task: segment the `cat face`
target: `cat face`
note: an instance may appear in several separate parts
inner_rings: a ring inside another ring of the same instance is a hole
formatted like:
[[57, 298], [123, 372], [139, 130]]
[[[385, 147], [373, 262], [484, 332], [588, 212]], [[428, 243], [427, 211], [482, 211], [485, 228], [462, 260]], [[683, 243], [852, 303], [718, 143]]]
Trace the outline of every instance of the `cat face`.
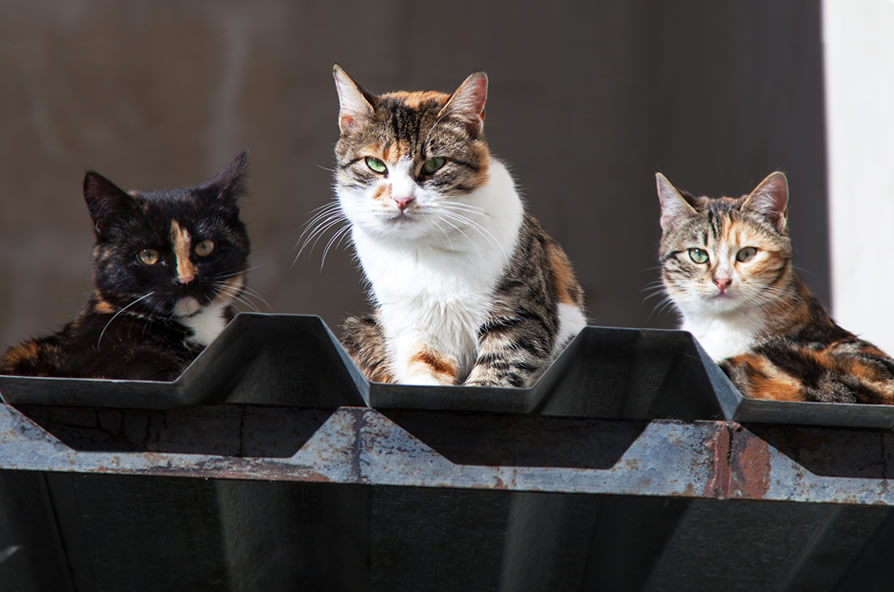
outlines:
[[336, 147], [337, 166], [336, 183], [341, 208], [352, 224], [379, 238], [405, 241], [440, 237], [449, 240], [462, 235], [483, 212], [475, 203], [473, 192], [487, 182], [490, 155], [483, 134], [484, 109], [487, 91], [487, 76], [483, 73], [472, 74], [452, 95], [436, 92], [397, 92], [374, 96], [357, 85], [339, 66], [334, 66], [334, 75], [340, 103], [339, 124], [341, 135]]
[[242, 152], [212, 179], [196, 187], [149, 192], [123, 191], [106, 178], [94, 172], [87, 173], [84, 182], [84, 196], [94, 222], [96, 241], [94, 252], [94, 277], [98, 312], [115, 312], [123, 308], [160, 318], [189, 318], [211, 304], [228, 304], [243, 288], [249, 245], [247, 232], [240, 218], [236, 202], [247, 160], [246, 154]]
[[787, 230], [787, 181], [784, 173], [776, 172], [770, 175], [749, 194], [739, 198], [692, 197], [679, 191], [660, 173], [656, 175], [659, 198], [662, 206], [661, 223], [663, 232], [659, 253], [662, 266], [662, 280], [668, 295], [684, 314], [722, 315], [763, 308], [773, 302], [791, 278], [791, 245]]

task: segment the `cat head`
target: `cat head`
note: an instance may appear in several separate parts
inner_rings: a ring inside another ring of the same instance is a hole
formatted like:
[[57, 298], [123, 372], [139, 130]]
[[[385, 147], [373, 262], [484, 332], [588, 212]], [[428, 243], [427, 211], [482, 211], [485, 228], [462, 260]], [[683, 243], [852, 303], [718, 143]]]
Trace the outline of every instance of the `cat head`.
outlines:
[[659, 254], [662, 268], [662, 281], [668, 295], [683, 313], [719, 315], [762, 307], [774, 301], [792, 279], [791, 245], [787, 227], [788, 182], [782, 171], [768, 175], [751, 193], [738, 198], [723, 197], [719, 198], [695, 197], [678, 190], [660, 173], [656, 174], [657, 187], [661, 208], [662, 235]]
[[148, 192], [124, 191], [102, 175], [91, 171], [86, 174], [84, 181], [84, 197], [93, 220], [96, 240], [94, 251], [94, 281], [96, 292], [96, 309], [100, 312], [116, 312], [123, 308], [163, 319], [191, 317], [212, 304], [228, 304], [243, 288], [250, 244], [245, 227], [240, 219], [237, 199], [242, 190], [242, 181], [248, 157], [244, 152], [236, 157], [213, 178], [195, 187]]
[[414, 240], [432, 235], [450, 234], [467, 226], [468, 220], [481, 212], [470, 195], [487, 183], [490, 154], [483, 135], [484, 114], [487, 95], [487, 76], [481, 72], [471, 74], [452, 95], [439, 92], [396, 92], [374, 95], [361, 88], [336, 64], [334, 76], [340, 104], [338, 124], [341, 133], [335, 149], [337, 161], [336, 186], [342, 210], [351, 222], [373, 236], [403, 240]]

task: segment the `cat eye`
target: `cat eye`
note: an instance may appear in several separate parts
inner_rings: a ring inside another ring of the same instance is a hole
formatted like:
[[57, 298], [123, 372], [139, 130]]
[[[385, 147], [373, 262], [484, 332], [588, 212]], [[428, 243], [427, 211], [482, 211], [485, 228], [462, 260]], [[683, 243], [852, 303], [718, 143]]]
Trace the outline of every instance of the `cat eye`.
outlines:
[[687, 251], [692, 261], [698, 264], [703, 264], [708, 262], [709, 258], [708, 254], [705, 250], [696, 248], [692, 248]]
[[754, 247], [746, 247], [739, 250], [736, 255], [736, 261], [741, 262], [746, 262], [752, 259], [756, 254], [758, 250]]
[[367, 166], [373, 171], [381, 174], [387, 172], [387, 167], [383, 161], [377, 158], [373, 157], [366, 157], [365, 161]]
[[446, 159], [442, 157], [434, 157], [427, 160], [423, 163], [422, 170], [427, 174], [432, 174], [441, 168], [446, 164]]
[[147, 265], [154, 265], [159, 262], [160, 256], [160, 252], [154, 249], [142, 249], [138, 254], [138, 259], [143, 263]]
[[194, 251], [198, 256], [203, 257], [210, 255], [213, 250], [215, 246], [213, 241], [207, 239], [200, 242], [195, 246]]

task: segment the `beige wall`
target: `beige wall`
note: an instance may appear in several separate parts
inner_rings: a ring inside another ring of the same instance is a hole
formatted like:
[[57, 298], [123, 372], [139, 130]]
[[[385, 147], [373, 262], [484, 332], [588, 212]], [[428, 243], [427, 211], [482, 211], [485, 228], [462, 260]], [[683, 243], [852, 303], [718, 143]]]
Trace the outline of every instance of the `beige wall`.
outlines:
[[361, 281], [347, 250], [331, 253], [320, 273], [320, 249], [306, 254], [292, 267], [296, 240], [310, 211], [330, 199], [331, 150], [337, 135], [337, 102], [330, 71], [336, 61], [374, 92], [406, 87], [451, 90], [470, 72], [484, 68], [492, 79], [486, 130], [494, 152], [509, 162], [532, 210], [567, 249], [586, 288], [591, 319], [600, 325], [671, 326], [671, 316], [649, 316], [656, 300], [642, 302], [645, 285], [654, 280], [658, 209], [652, 174], [659, 168], [680, 186], [702, 193], [745, 192], [774, 168], [790, 173], [793, 190], [792, 224], [799, 262], [824, 298], [828, 295], [822, 83], [818, 8], [812, 3], [769, 0], [725, 5], [706, 0], [686, 4], [641, 1], [520, 3], [457, 0], [448, 4], [390, 0], [378, 2], [190, 2], [52, 0], [0, 4], [0, 180], [0, 346], [56, 328], [75, 313], [89, 291], [91, 229], [80, 189], [84, 171], [94, 168], [124, 186], [145, 189], [192, 184], [206, 177], [242, 148], [250, 151], [249, 193], [242, 208], [254, 243], [250, 280], [277, 312], [318, 313], [334, 327], [346, 312], [365, 310]]
[[844, 0], [825, 0], [823, 4], [826, 16], [824, 26], [829, 165], [832, 272], [836, 319], [845, 327], [872, 341], [889, 353], [894, 352], [894, 316], [891, 312], [894, 277], [891, 273], [890, 255], [894, 223], [894, 35], [894, 3], [890, 0], [866, 0], [854, 11], [854, 5]]

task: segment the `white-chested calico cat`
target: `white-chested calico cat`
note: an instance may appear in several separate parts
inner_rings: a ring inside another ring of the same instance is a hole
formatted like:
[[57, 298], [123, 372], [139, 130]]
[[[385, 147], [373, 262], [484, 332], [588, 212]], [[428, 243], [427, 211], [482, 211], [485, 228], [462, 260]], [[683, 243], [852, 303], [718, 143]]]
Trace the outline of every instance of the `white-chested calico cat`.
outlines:
[[96, 241], [94, 251], [94, 293], [80, 314], [59, 332], [11, 347], [0, 360], [0, 374], [59, 377], [172, 380], [221, 332], [235, 313], [232, 303], [243, 298], [250, 242], [237, 205], [248, 156], [242, 152], [211, 180], [194, 187], [146, 192], [124, 191], [98, 173], [88, 172], [84, 180], [84, 197], [92, 218]]
[[660, 258], [664, 288], [681, 315], [682, 329], [690, 331], [746, 396], [778, 400], [894, 404], [894, 361], [879, 349], [838, 326], [792, 269], [792, 249], [787, 226], [788, 183], [784, 173], [774, 172], [747, 195], [737, 198], [694, 197], [676, 189], [663, 175], [657, 173], [657, 187], [662, 209]]
[[334, 72], [340, 103], [336, 182], [339, 205], [351, 224], [351, 236], [375, 305], [375, 314], [346, 320], [343, 344], [370, 380], [424, 385], [443, 384], [526, 386], [532, 384], [566, 343], [586, 325], [582, 292], [566, 254], [532, 217], [527, 215], [506, 167], [490, 154], [483, 132], [488, 77], [483, 73], [471, 74], [452, 95], [436, 92], [395, 92], [374, 96], [360, 87], [337, 65]]

